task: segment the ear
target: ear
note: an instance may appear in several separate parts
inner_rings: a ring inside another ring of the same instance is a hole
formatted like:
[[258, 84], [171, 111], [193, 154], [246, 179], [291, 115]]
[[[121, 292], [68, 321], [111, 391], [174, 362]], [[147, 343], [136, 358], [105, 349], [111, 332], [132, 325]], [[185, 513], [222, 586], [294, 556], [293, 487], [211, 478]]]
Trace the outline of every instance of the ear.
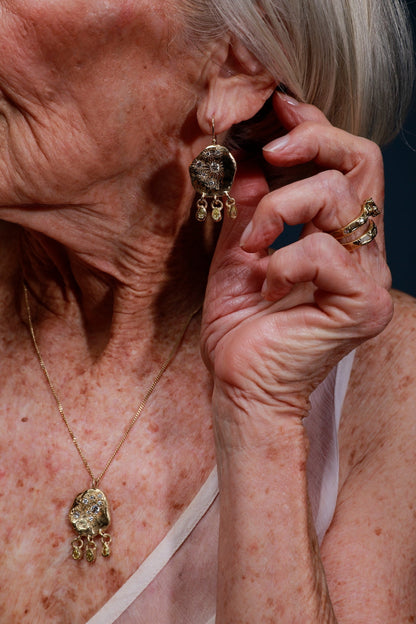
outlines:
[[276, 86], [276, 82], [269, 73], [261, 64], [246, 48], [242, 43], [235, 39], [229, 39], [214, 42], [211, 57], [205, 68], [205, 79], [206, 89], [204, 94], [199, 101], [197, 113], [199, 126], [206, 134], [211, 134], [211, 119], [215, 118], [215, 130], [217, 134], [228, 131], [232, 125], [250, 119], [260, 110], [265, 102], [271, 95]]

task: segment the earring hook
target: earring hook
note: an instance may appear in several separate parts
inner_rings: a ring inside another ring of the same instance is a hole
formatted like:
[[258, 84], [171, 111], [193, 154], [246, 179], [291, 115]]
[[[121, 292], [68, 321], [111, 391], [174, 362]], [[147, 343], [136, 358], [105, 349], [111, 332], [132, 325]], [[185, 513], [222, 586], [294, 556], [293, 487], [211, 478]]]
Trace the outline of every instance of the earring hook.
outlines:
[[217, 140], [215, 132], [215, 120], [213, 116], [211, 121], [212, 129], [212, 144], [215, 145], [217, 144]]

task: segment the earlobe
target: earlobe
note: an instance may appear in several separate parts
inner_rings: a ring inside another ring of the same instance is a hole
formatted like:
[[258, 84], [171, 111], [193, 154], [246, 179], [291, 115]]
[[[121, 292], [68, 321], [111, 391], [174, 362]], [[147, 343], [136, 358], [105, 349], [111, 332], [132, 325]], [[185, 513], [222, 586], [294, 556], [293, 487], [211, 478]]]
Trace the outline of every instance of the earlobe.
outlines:
[[220, 134], [229, 130], [233, 125], [251, 118], [260, 110], [265, 102], [271, 95], [276, 86], [276, 82], [269, 73], [261, 64], [245, 47], [241, 42], [229, 41], [226, 58], [223, 50], [223, 63], [214, 62], [209, 68], [206, 92], [200, 100], [197, 113], [199, 124], [204, 133], [210, 134], [212, 118], [215, 118], [216, 132]]

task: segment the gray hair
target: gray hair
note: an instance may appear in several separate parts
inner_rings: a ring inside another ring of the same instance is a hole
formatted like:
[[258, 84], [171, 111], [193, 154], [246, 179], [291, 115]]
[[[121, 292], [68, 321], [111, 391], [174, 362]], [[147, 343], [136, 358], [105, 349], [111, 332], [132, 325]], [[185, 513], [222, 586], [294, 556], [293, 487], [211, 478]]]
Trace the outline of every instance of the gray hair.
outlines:
[[[219, 37], [229, 32], [241, 41], [272, 75], [277, 84], [281, 84], [298, 99], [315, 105], [322, 110], [333, 124], [355, 134], [368, 137], [380, 144], [387, 142], [398, 132], [408, 108], [412, 92], [413, 78], [412, 35], [406, 5], [400, 0], [184, 0], [191, 35], [195, 41]], [[265, 129], [267, 119], [272, 119], [266, 108], [254, 122], [254, 127]], [[250, 123], [246, 122], [242, 136], [249, 136]], [[263, 141], [268, 133], [261, 132]]]

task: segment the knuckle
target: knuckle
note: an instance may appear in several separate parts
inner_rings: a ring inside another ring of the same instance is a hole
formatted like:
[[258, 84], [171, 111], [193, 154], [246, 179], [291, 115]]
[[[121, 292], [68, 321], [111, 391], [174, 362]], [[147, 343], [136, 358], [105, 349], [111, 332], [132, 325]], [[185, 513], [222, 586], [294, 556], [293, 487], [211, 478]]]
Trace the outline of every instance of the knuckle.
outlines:
[[321, 180], [332, 200], [338, 200], [341, 196], [345, 202], [345, 200], [350, 198], [351, 194], [351, 183], [340, 170], [331, 169], [323, 172], [320, 174]]
[[369, 141], [369, 154], [372, 160], [380, 164], [382, 164], [383, 160], [382, 153], [380, 148], [375, 142], [371, 141]]
[[315, 121], [309, 120], [307, 120], [298, 125], [298, 131], [305, 135], [307, 137], [305, 138], [311, 137], [315, 138], [316, 136], [317, 130], [321, 124]]
[[363, 328], [368, 337], [372, 337], [377, 335], [382, 332], [391, 320], [393, 315], [394, 309], [393, 300], [388, 290], [374, 283], [371, 290], [366, 299], [366, 320], [363, 324]]
[[346, 184], [346, 182], [344, 174], [338, 170], [334, 169], [330, 169], [321, 173], [320, 176], [321, 178], [329, 188], [334, 187], [338, 187]]
[[276, 200], [276, 192], [271, 192], [264, 196], [260, 201], [255, 212], [255, 217], [270, 217], [279, 216], [278, 202]]
[[342, 172], [332, 169], [320, 173], [320, 189], [322, 206], [321, 211], [315, 224], [325, 231], [329, 231], [334, 230], [356, 217], [359, 210], [359, 201], [351, 182]]
[[342, 251], [342, 246], [329, 234], [325, 232], [317, 232], [307, 236], [304, 240], [305, 252], [312, 257], [322, 262], [334, 261], [334, 258], [340, 256], [346, 256]]
[[383, 158], [381, 150], [379, 146], [374, 142], [368, 139], [362, 139], [364, 148], [364, 152], [366, 159], [374, 165], [378, 167], [383, 167]]
[[350, 271], [352, 259], [351, 254], [347, 253], [341, 245], [329, 234], [325, 232], [317, 232], [307, 236], [304, 240], [304, 252], [311, 262], [318, 267], [330, 266], [333, 272], [342, 275]]
[[300, 102], [299, 107], [302, 111], [302, 116], [304, 120], [313, 121], [329, 124], [326, 116], [317, 106], [310, 103], [304, 102]]
[[381, 286], [387, 290], [389, 290], [392, 286], [392, 276], [391, 271], [387, 264], [384, 261], [381, 271], [380, 282]]
[[279, 205], [280, 205], [277, 199], [276, 192], [272, 192], [262, 198], [257, 207], [253, 217], [253, 221], [256, 225], [262, 223], [265, 230], [266, 231], [272, 230], [276, 235], [279, 235], [283, 229], [284, 225], [283, 219]]

